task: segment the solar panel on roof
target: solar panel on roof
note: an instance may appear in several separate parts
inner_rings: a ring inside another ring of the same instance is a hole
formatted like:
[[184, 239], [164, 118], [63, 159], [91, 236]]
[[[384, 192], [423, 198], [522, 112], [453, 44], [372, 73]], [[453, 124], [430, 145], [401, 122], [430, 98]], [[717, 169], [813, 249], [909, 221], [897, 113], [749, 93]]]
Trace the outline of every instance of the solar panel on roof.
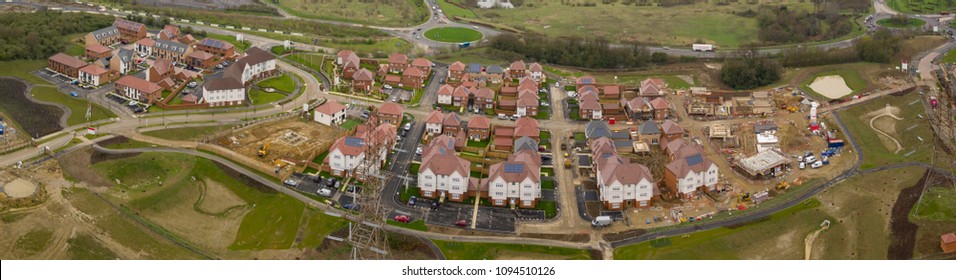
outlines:
[[505, 164], [504, 168], [506, 173], [523, 173], [524, 171], [524, 165], [520, 164]]
[[703, 158], [702, 155], [698, 154], [691, 156], [686, 158], [687, 164], [690, 166], [696, 165], [701, 163], [703, 162]]
[[348, 146], [356, 147], [360, 147], [364, 145], [364, 141], [361, 138], [349, 137], [347, 139], [346, 137], [345, 144]]

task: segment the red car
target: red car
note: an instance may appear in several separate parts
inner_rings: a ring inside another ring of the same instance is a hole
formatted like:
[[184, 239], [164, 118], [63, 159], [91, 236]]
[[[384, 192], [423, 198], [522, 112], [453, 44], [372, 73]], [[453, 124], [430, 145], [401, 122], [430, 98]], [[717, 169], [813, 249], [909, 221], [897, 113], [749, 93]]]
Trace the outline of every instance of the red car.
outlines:
[[408, 223], [410, 222], [410, 218], [408, 216], [404, 215], [396, 215], [394, 218], [395, 221], [403, 223]]
[[458, 220], [455, 224], [456, 226], [461, 227], [466, 227], [468, 224], [466, 220]]

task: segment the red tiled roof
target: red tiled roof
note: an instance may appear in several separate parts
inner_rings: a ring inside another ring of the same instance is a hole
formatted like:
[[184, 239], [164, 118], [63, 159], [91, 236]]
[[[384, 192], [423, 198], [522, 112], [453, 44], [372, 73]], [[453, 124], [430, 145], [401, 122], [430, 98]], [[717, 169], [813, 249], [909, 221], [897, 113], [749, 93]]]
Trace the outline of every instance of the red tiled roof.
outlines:
[[493, 90], [489, 88], [480, 88], [475, 95], [475, 97], [480, 98], [490, 99], [494, 99], [495, 94], [494, 90]]
[[362, 68], [353, 74], [353, 80], [358, 81], [370, 81], [374, 80], [374, 72], [373, 74], [370, 70], [363, 68]]
[[439, 89], [437, 93], [437, 95], [453, 95], [455, 88], [454, 86], [447, 84], [443, 84]]
[[134, 76], [128, 75], [119, 79], [116, 84], [129, 87], [137, 90], [142, 92], [151, 93], [161, 90], [162, 88], [156, 84]]
[[403, 73], [403, 76], [422, 77], [424, 77], [424, 73], [418, 68], [414, 67], [407, 67]]
[[315, 111], [326, 115], [332, 115], [336, 113], [346, 109], [346, 107], [338, 102], [334, 100], [329, 100], [329, 101], [320, 106], [315, 109]]
[[202, 60], [212, 59], [213, 55], [204, 51], [199, 50], [191, 53], [186, 57], [192, 58], [196, 58]]
[[393, 102], [385, 102], [379, 109], [379, 113], [391, 115], [401, 116], [403, 112], [404, 108], [398, 104]]
[[156, 59], [152, 65], [151, 68], [155, 68], [157, 73], [162, 74], [169, 72], [173, 70], [173, 68], [171, 60], [159, 58], [161, 59]]
[[397, 83], [401, 82], [401, 77], [397, 75], [386, 75], [385, 80], [386, 83]]
[[490, 128], [490, 121], [487, 117], [481, 116], [476, 116], [471, 119], [468, 123], [468, 127], [471, 128], [486, 128], [484, 129]]
[[449, 68], [450, 71], [464, 71], [465, 67], [465, 64], [459, 61], [456, 61], [450, 65]]
[[111, 49], [100, 44], [96, 43], [92, 44], [86, 45], [86, 50], [89, 50], [95, 53], [100, 53], [107, 52], [111, 51]]
[[529, 70], [533, 72], [543, 72], [543, 67], [538, 63], [533, 63], [529, 65]]
[[521, 60], [517, 60], [519, 61], [515, 61], [509, 66], [510, 70], [526, 70], [526, 64]]
[[78, 70], [81, 72], [89, 73], [89, 74], [97, 76], [104, 74], [108, 72], [108, 70], [94, 64], [90, 64]]
[[620, 95], [620, 87], [617, 85], [608, 85], [603, 87], [604, 93], [606, 95]]
[[[677, 154], [683, 155], [665, 166], [665, 167], [679, 178], [684, 178], [692, 171], [696, 173], [700, 173], [705, 171], [715, 164], [708, 158], [701, 153], [696, 148], [688, 146], [681, 149]], [[700, 157], [698, 161], [691, 165], [688, 159], [692, 157]]]
[[113, 26], [115, 26], [118, 28], [126, 29], [130, 30], [134, 30], [142, 28], [146, 28], [144, 27], [146, 26], [141, 23], [135, 22], [120, 18], [116, 18], [114, 21]]
[[684, 130], [676, 123], [670, 120], [665, 120], [662, 124], [661, 126], [663, 133], [668, 134], [680, 134], [684, 133]]
[[456, 126], [460, 126], [461, 124], [461, 120], [460, 116], [456, 113], [454, 112], [450, 112], [444, 116], [444, 118], [442, 122], [443, 125]]
[[522, 117], [516, 120], [515, 126], [515, 130], [514, 134], [515, 138], [526, 136], [536, 138], [540, 136], [540, 131], [538, 127], [538, 123], [535, 119], [528, 117]]
[[352, 156], [357, 156], [361, 154], [365, 151], [365, 140], [361, 138], [357, 137], [350, 136], [346, 136], [338, 139], [332, 146], [329, 151], [339, 150], [342, 154]]
[[464, 86], [457, 86], [453, 92], [453, 97], [458, 97], [467, 98], [469, 95], [471, 91], [470, 89]]
[[532, 92], [526, 91], [522, 91], [519, 95], [518, 99], [515, 106], [528, 107], [538, 107], [539, 103], [538, 95]]
[[138, 40], [135, 44], [144, 46], [149, 47], [154, 47], [156, 42], [153, 39], [149, 38], [145, 38]]
[[442, 122], [444, 118], [444, 114], [439, 110], [434, 110], [436, 111], [431, 112], [427, 118], [426, 119], [426, 123], [442, 123]]
[[413, 66], [422, 67], [431, 67], [432, 62], [430, 60], [423, 58], [416, 58], [412, 61], [411, 65]]
[[595, 100], [583, 100], [580, 104], [580, 109], [585, 110], [601, 110], [601, 106], [600, 103]]
[[956, 243], [956, 233], [946, 233], [948, 234], [941, 235], [941, 241], [945, 244], [949, 244]]
[[81, 68], [87, 64], [83, 61], [75, 57], [62, 53], [58, 53], [49, 58], [51, 60], [66, 65], [73, 68]]
[[391, 63], [399, 63], [403, 64], [408, 62], [408, 57], [404, 54], [396, 53], [392, 53], [394, 54], [389, 55], [388, 62]]
[[656, 110], [661, 110], [668, 109], [669, 107], [669, 102], [665, 99], [661, 97], [658, 97], [650, 101], [652, 107]]

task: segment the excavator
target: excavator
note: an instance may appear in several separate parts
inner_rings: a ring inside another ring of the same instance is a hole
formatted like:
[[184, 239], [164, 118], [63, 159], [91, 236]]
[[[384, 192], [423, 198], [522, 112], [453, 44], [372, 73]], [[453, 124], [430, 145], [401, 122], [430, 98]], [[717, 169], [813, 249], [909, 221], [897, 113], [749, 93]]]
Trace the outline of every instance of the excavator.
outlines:
[[784, 182], [781, 182], [776, 185], [776, 189], [779, 190], [786, 190], [790, 187], [790, 183], [786, 181], [782, 181]]
[[270, 149], [270, 143], [267, 143], [261, 146], [260, 147], [258, 151], [258, 156], [263, 157], [265, 157], [268, 153], [269, 147]]

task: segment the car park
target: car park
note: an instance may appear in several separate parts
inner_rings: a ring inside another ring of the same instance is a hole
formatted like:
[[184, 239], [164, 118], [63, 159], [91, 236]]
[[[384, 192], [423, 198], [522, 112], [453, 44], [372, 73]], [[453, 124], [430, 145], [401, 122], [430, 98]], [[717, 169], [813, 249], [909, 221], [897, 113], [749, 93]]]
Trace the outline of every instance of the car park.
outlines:
[[338, 181], [334, 178], [329, 178], [326, 182], [326, 187], [332, 188], [333, 187], [334, 187], [337, 182]]

